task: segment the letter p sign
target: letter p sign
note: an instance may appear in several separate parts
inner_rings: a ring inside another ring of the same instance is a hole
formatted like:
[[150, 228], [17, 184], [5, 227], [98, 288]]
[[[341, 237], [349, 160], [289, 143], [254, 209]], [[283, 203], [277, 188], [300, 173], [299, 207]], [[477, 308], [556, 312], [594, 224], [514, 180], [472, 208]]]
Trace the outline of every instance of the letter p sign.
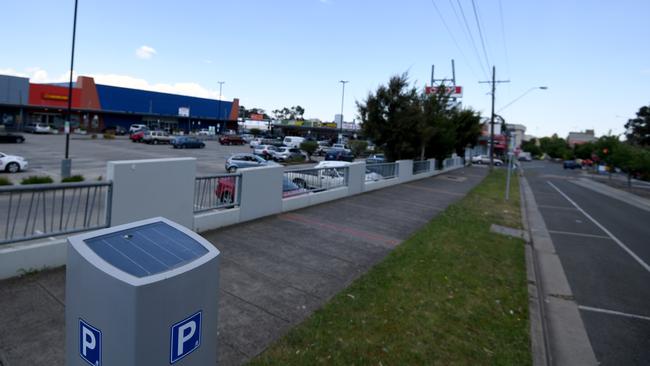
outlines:
[[91, 365], [96, 366], [101, 366], [101, 337], [102, 333], [99, 329], [95, 328], [83, 320], [79, 318], [79, 353], [82, 359]]
[[195, 350], [200, 346], [201, 338], [201, 320], [202, 312], [200, 311], [171, 326], [170, 343], [170, 363], [173, 364]]

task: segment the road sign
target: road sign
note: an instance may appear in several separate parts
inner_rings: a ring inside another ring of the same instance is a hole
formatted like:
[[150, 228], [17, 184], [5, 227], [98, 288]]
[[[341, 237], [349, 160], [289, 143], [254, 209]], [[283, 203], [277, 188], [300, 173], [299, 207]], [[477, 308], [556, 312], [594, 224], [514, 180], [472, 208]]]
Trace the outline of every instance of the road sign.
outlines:
[[82, 319], [79, 319], [79, 353], [82, 359], [94, 366], [101, 366], [101, 348], [102, 334], [100, 330], [90, 325]]
[[[449, 97], [455, 98], [462, 97], [462, 86], [445, 86], [445, 90]], [[426, 87], [425, 88], [425, 93], [428, 94], [434, 94], [438, 93], [439, 87], [435, 86], [434, 87], [428, 86]]]
[[201, 318], [202, 312], [198, 310], [198, 312], [175, 324], [170, 329], [170, 363], [173, 364], [200, 347], [201, 339]]

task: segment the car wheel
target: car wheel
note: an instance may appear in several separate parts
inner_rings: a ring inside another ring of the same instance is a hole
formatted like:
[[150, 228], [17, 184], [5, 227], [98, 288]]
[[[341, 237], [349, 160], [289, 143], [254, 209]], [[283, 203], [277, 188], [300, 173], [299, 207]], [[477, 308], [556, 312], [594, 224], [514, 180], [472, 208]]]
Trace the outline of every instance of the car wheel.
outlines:
[[8, 164], [7, 165], [5, 169], [7, 173], [16, 173], [20, 171], [20, 167], [18, 163], [12, 162]]
[[230, 173], [235, 173], [237, 169], [237, 167], [233, 166], [230, 167], [226, 170]]
[[22, 138], [17, 139], [17, 143], [22, 143], [26, 140], [25, 139], [21, 137]]
[[158, 140], [153, 140], [153, 144], [156, 145], [159, 143]]
[[303, 179], [297, 178], [291, 181], [299, 187], [304, 189], [307, 188], [307, 184], [306, 183]]

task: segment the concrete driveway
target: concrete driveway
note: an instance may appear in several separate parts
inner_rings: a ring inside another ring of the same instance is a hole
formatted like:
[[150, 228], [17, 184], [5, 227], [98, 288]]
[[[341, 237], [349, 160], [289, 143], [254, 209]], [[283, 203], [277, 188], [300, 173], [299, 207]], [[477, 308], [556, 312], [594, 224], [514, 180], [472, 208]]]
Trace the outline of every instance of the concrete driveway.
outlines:
[[[220, 365], [239, 365], [254, 357], [276, 340], [381, 260], [394, 248], [452, 203], [461, 198], [485, 177], [487, 169], [465, 168], [453, 172], [351, 197], [202, 234], [221, 251], [221, 275], [218, 346]], [[63, 365], [65, 270], [59, 269], [0, 282], [0, 359], [10, 366], [33, 365]]]

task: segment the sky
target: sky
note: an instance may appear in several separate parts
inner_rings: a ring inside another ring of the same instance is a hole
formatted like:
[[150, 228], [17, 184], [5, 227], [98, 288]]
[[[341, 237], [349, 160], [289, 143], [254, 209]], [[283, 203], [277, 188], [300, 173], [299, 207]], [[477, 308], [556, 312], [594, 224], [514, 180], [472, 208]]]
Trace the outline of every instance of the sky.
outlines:
[[[597, 136], [624, 133], [624, 124], [642, 105], [650, 105], [650, 27], [646, 24], [650, 8], [649, 0], [594, 1], [590, 0], [399, 0], [291, 0], [185, 1], [157, 0], [79, 0], [74, 75], [94, 76], [97, 83], [214, 98], [219, 96], [219, 81], [223, 81], [222, 98], [229, 100], [239, 97], [241, 105], [271, 110], [299, 105], [306, 109], [305, 117], [331, 121], [341, 110], [342, 87], [340, 81], [345, 79], [344, 120], [358, 119], [356, 106], [392, 76], [406, 72], [419, 89], [429, 83], [433, 64], [436, 78], [451, 78], [451, 59], [455, 60], [457, 85], [463, 86], [463, 105], [490, 116], [490, 85], [478, 83], [490, 79], [492, 65], [496, 68], [496, 80], [510, 80], [496, 86], [496, 109], [507, 122], [526, 125], [528, 135], [545, 136], [556, 133], [564, 137], [571, 131], [595, 129]], [[69, 76], [74, 0], [4, 0], [0, 3], [2, 44], [0, 74], [28, 76], [32, 82], [62, 82]], [[545, 85], [547, 90], [533, 89]]]

